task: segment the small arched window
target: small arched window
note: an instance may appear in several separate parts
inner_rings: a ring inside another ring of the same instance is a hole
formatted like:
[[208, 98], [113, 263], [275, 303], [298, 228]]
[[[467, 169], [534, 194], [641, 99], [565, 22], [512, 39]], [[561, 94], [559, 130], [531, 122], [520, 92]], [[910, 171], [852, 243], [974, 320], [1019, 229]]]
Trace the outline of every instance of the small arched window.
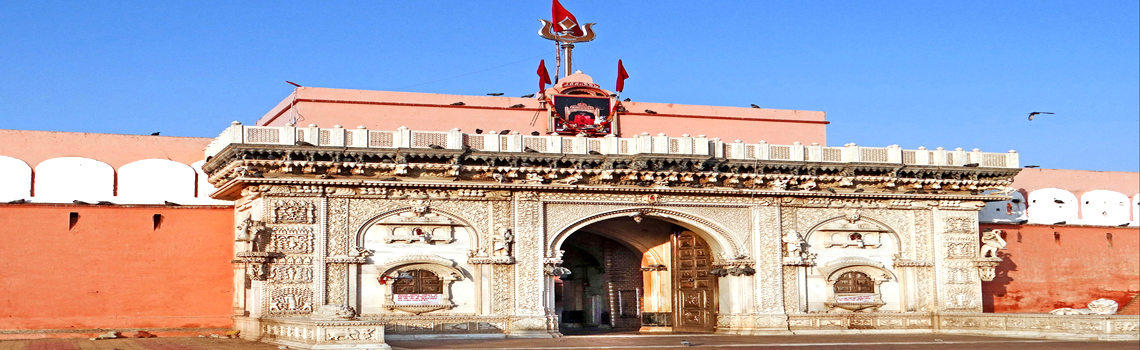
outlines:
[[426, 270], [408, 270], [406, 271], [401, 271], [399, 276], [393, 284], [393, 292], [396, 294], [443, 294], [443, 281], [435, 274]]
[[835, 293], [874, 293], [875, 283], [864, 273], [856, 271], [851, 271], [842, 274], [836, 281], [834, 285], [834, 289]]

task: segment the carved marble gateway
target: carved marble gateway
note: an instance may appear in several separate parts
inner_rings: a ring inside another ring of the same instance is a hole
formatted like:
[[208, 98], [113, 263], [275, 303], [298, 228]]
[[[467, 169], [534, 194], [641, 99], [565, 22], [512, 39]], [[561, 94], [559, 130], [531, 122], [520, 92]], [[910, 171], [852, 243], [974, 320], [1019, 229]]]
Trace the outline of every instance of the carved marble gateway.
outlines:
[[[333, 137], [336, 130], [293, 128], [313, 145], [236, 143], [229, 138], [203, 167], [218, 188], [215, 197], [235, 201], [235, 325], [246, 335], [301, 348], [363, 348], [382, 343], [383, 337], [479, 334], [512, 337], [554, 337], [564, 328], [602, 322], [602, 312], [612, 327], [661, 332], [688, 330], [742, 334], [785, 334], [794, 330], [865, 329], [931, 329], [931, 313], [980, 312], [980, 284], [1002, 245], [994, 237], [980, 238], [977, 221], [978, 204], [1009, 198], [981, 192], [1008, 186], [1017, 168], [916, 163], [902, 167], [876, 162], [806, 162], [823, 150], [801, 145], [797, 154], [782, 146], [690, 142], [686, 152], [631, 153], [620, 150], [654, 144], [651, 137], [614, 143], [613, 153], [598, 154], [604, 139], [564, 139], [567, 143], [542, 143], [548, 138], [517, 135], [472, 136], [456, 132], [388, 134], [381, 144], [409, 143], [399, 147], [373, 147], [367, 130]], [[354, 139], [370, 146], [326, 146], [327, 140]], [[596, 152], [552, 153], [552, 149], [577, 150], [580, 144]], [[495, 143], [495, 149], [480, 149], [488, 144], [463, 145], [473, 139]], [[779, 161], [748, 159], [760, 154], [781, 156]]]

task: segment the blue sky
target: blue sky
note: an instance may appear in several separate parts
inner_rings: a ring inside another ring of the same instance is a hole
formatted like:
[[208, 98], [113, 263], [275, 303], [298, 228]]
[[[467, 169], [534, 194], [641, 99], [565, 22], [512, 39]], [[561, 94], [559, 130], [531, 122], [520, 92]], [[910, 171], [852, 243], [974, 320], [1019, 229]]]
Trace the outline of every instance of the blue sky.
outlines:
[[[992, 152], [1019, 150], [1023, 165], [1070, 169], [1140, 171], [1140, 14], [1137, 1], [610, 1], [564, 0], [563, 4], [582, 22], [596, 22], [597, 39], [575, 49], [576, 67], [611, 89], [617, 59], [622, 59], [631, 76], [622, 95], [638, 101], [811, 110], [827, 111], [829, 146], [853, 142], [865, 146], [976, 148]], [[494, 91], [518, 96], [533, 92], [537, 61], [544, 58], [553, 70], [553, 44], [537, 36], [538, 18], [550, 17], [550, 1], [240, 1], [198, 2], [88, 1], [84, 2], [0, 1], [0, 128], [62, 131], [214, 137], [233, 120], [251, 123], [293, 91], [286, 79], [308, 86], [480, 95]], [[1025, 118], [1030, 111], [1056, 112], [1031, 122]]]

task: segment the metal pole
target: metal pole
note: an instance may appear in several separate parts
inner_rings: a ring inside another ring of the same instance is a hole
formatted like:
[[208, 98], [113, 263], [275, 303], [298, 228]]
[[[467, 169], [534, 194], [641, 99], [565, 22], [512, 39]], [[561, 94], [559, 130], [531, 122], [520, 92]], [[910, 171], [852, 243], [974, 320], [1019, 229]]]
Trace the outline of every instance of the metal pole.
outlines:
[[572, 49], [574, 48], [574, 44], [570, 43], [567, 43], [563, 45], [566, 51], [565, 54], [566, 65], [565, 71], [565, 75], [568, 76], [573, 73], [572, 66]]
[[562, 47], [561, 48], [562, 43], [558, 41], [555, 41], [556, 45], [556, 64], [554, 84], [558, 83], [561, 73], [562, 57], [561, 53]]

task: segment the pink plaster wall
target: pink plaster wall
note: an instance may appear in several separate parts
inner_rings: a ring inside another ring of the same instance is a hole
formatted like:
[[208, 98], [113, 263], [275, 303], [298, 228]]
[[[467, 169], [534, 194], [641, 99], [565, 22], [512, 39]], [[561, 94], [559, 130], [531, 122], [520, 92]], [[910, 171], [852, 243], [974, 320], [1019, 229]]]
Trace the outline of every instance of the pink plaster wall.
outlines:
[[189, 165], [204, 158], [204, 148], [213, 139], [205, 138], [87, 133], [20, 130], [0, 130], [0, 155], [21, 159], [33, 168], [44, 160], [60, 157], [82, 157], [95, 159], [108, 164], [116, 169], [126, 164], [143, 159], [166, 159]]
[[[468, 133], [480, 128], [485, 131], [512, 130], [527, 134], [532, 131], [547, 132], [546, 112], [535, 98], [449, 95], [401, 92], [353, 90], [303, 87], [298, 89], [256, 122], [260, 126], [280, 126], [297, 117], [296, 126], [315, 124], [321, 127], [343, 126], [347, 128], [362, 126], [371, 129], [392, 130], [402, 126], [415, 130], [445, 131], [456, 127]], [[669, 104], [641, 102], [622, 102], [630, 112], [619, 117], [618, 126], [619, 136], [627, 137], [644, 132], [677, 136], [684, 134], [717, 137], [729, 142], [737, 139], [752, 143], [762, 140], [775, 144], [790, 144], [794, 142], [826, 144], [825, 112]], [[524, 104], [524, 108], [507, 108], [516, 104]], [[456, 102], [464, 102], [464, 106], [451, 106]], [[646, 109], [658, 112], [654, 114], [645, 113]]]
[[1015, 178], [1012, 186], [1026, 194], [1035, 190], [1045, 188], [1059, 188], [1073, 193], [1078, 199], [1086, 192], [1094, 190], [1108, 190], [1121, 193], [1131, 198], [1140, 192], [1140, 173], [1134, 172], [1118, 172], [1035, 168], [1033, 169], [1023, 169]]

